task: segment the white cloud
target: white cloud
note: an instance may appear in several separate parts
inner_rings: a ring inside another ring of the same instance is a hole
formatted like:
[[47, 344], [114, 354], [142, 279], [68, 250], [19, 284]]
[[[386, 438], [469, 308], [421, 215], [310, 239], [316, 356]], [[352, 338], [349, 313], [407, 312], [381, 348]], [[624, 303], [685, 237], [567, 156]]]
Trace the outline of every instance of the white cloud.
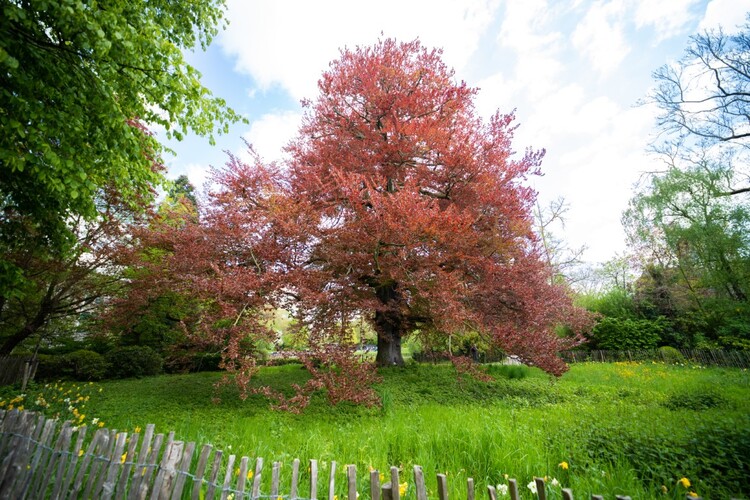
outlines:
[[202, 189], [208, 179], [209, 170], [210, 166], [194, 163], [188, 163], [184, 168], [185, 173], [188, 177], [190, 181], [194, 186], [200, 190]]
[[678, 34], [684, 29], [686, 25], [694, 20], [695, 15], [691, 12], [694, 6], [700, 0], [668, 1], [656, 2], [652, 0], [639, 0], [636, 6], [635, 19], [636, 27], [641, 28], [645, 26], [651, 26], [657, 33], [657, 42]]
[[257, 153], [266, 161], [272, 161], [282, 159], [282, 149], [291, 140], [295, 137], [301, 121], [301, 113], [293, 111], [284, 111], [273, 114], [265, 114], [259, 119], [253, 122], [248, 132], [243, 134], [243, 138], [249, 142]]
[[332, 0], [317, 2], [302, 0], [272, 0], [258, 1], [230, 0], [228, 4], [230, 27], [218, 38], [223, 50], [236, 57], [236, 70], [251, 75], [263, 90], [278, 84], [297, 99], [305, 97], [312, 98], [317, 94], [316, 82], [330, 61], [338, 57], [340, 47], [373, 44], [380, 35], [406, 40], [418, 37], [427, 47], [444, 47], [444, 59], [447, 64], [458, 69], [464, 66], [477, 47], [480, 38], [492, 19], [498, 0], [473, 0], [465, 2], [418, 0], [420, 1], [382, 0], [364, 10], [346, 0]]
[[750, 10], [750, 0], [711, 0], [707, 6], [705, 14], [699, 25], [699, 31], [703, 31], [709, 29], [714, 29], [721, 25], [726, 33], [732, 33], [737, 31], [737, 25], [744, 24], [746, 15]]
[[573, 46], [580, 51], [600, 74], [607, 75], [619, 67], [621, 62], [630, 51], [630, 47], [626, 42], [624, 34], [624, 16], [626, 12], [625, 3], [618, 0], [614, 0], [607, 3], [595, 2], [589, 9], [583, 19], [578, 25], [572, 35]]
[[561, 32], [549, 30], [550, 25], [556, 14], [556, 9], [545, 0], [528, 0], [523, 2], [511, 1], [507, 3], [504, 19], [499, 35], [499, 39], [502, 45], [516, 49], [520, 54], [533, 53], [539, 53], [543, 51], [549, 51], [556, 52], [556, 46], [562, 38]]

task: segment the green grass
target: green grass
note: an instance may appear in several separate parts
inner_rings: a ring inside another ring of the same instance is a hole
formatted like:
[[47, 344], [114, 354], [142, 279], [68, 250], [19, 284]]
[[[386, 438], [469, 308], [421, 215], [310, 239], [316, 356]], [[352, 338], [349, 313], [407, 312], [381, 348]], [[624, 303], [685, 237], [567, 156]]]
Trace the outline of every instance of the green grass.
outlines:
[[[491, 366], [489, 370], [496, 380], [488, 383], [457, 378], [449, 365], [416, 365], [383, 371], [383, 382], [376, 387], [383, 400], [382, 408], [365, 408], [346, 404], [330, 407], [322, 394], [300, 415], [270, 411], [268, 402], [258, 395], [241, 402], [232, 387], [221, 389], [221, 403], [212, 403], [213, 385], [222, 374], [206, 373], [103, 382], [80, 411], [104, 421], [107, 427], [131, 431], [148, 423], [156, 424], [157, 432], [175, 431], [177, 439], [211, 444], [232, 454], [282, 461], [287, 475], [293, 458], [320, 459], [324, 475], [334, 459], [339, 464], [356, 464], [362, 478], [370, 466], [385, 472], [390, 465], [402, 466], [409, 481], [413, 464], [424, 466], [430, 492], [436, 492], [434, 472], [447, 472], [454, 499], [465, 486], [465, 478], [473, 477], [482, 495], [487, 484], [505, 483], [504, 473], [518, 480], [529, 498], [525, 485], [535, 476], [555, 477], [580, 499], [594, 493], [608, 495], [627, 494], [635, 498], [683, 498], [687, 491], [676, 483], [685, 476], [693, 483], [690, 489], [707, 498], [750, 497], [750, 418], [748, 411], [750, 376], [747, 371], [641, 364], [575, 364], [561, 379], [553, 380], [535, 368]], [[298, 365], [263, 368], [255, 383], [281, 388], [306, 380], [306, 372]], [[552, 488], [551, 498], [561, 498], [559, 488]], [[571, 466], [567, 471], [558, 466], [563, 460]], [[360, 490], [366, 491], [368, 481], [360, 480]], [[344, 495], [341, 475], [339, 499]]]

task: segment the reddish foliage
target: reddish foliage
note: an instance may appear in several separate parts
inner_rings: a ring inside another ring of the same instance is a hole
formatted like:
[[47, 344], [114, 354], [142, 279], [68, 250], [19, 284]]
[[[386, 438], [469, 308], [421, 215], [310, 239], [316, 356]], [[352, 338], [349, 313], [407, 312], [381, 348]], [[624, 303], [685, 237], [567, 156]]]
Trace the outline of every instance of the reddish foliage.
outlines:
[[450, 356], [450, 359], [457, 373], [460, 381], [463, 376], [468, 376], [478, 381], [487, 382], [494, 380], [492, 376], [481, 370], [478, 364], [474, 362], [471, 358], [463, 356]]
[[[573, 307], [566, 287], [550, 284], [550, 270], [542, 260], [530, 216], [536, 193], [525, 184], [528, 175], [537, 175], [544, 151], [527, 150], [519, 156], [510, 148], [515, 127], [513, 114], [496, 114], [486, 123], [476, 116], [472, 103], [477, 91], [455, 81], [436, 50], [428, 51], [416, 41], [402, 44], [387, 39], [371, 47], [345, 50], [319, 81], [320, 97], [310, 102], [298, 136], [287, 148], [290, 160], [283, 165], [265, 164], [255, 154], [251, 165], [231, 155], [225, 169], [213, 171], [214, 188], [198, 221], [154, 225], [140, 235], [143, 243], [166, 251], [151, 269], [148, 277], [208, 301], [200, 313], [201, 336], [223, 347], [227, 361], [243, 359], [240, 338], [273, 338], [256, 316], [267, 307], [287, 307], [306, 329], [314, 355], [304, 361], [314, 378], [291, 401], [264, 389], [284, 406], [306, 403], [312, 390], [325, 387], [331, 401], [373, 402], [363, 385], [371, 381], [372, 367], [352, 361], [345, 328], [355, 318], [366, 318], [379, 336], [378, 364], [402, 363], [399, 349], [392, 349], [407, 335], [419, 335], [425, 345], [450, 333], [471, 331], [557, 376], [567, 369], [556, 353], [579, 342], [580, 337], [562, 339], [553, 334], [556, 325], [565, 324], [579, 334], [590, 321], [584, 311]], [[322, 360], [325, 371], [314, 367], [310, 359]]]

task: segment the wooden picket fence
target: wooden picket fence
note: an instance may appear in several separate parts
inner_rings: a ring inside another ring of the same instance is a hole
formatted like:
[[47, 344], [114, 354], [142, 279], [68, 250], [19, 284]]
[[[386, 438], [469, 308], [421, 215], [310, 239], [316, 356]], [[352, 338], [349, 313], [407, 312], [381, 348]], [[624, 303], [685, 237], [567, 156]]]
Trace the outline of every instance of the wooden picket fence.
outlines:
[[[574, 350], [561, 352], [562, 359], [568, 363], [583, 362], [602, 362], [606, 363], [628, 361], [652, 361], [675, 362], [668, 355], [658, 349], [642, 350], [592, 350], [588, 351], [580, 350]], [[750, 368], [750, 351], [678, 349], [686, 362], [698, 364], [704, 366], [714, 366], [745, 369]]]
[[[205, 444], [198, 455], [195, 442], [174, 441], [174, 433], [154, 435], [154, 424], [147, 426], [143, 436], [101, 428], [94, 429], [93, 438], [85, 426], [73, 427], [70, 422], [60, 423], [33, 412], [0, 411], [0, 499], [147, 499], [189, 499], [318, 500], [319, 476], [318, 461], [309, 460], [309, 489], [300, 487], [300, 459], [293, 460], [289, 493], [283, 493], [280, 484], [281, 462], [272, 463], [269, 491], [261, 492], [264, 460], [256, 457], [253, 469], [249, 457], [229, 455], [225, 463], [223, 452]], [[368, 471], [370, 500], [401, 500], [399, 468], [391, 466], [386, 481], [381, 484], [379, 471]], [[500, 495], [508, 495], [511, 500], [520, 499], [517, 481], [509, 478], [506, 491], [499, 491], [492, 485], [487, 487], [488, 500], [497, 500]], [[357, 473], [355, 465], [346, 465], [346, 500], [358, 500]], [[416, 500], [428, 500], [423, 470], [420, 466], [414, 466], [413, 475]], [[337, 500], [335, 478], [337, 464], [331, 461], [324, 499]], [[446, 475], [437, 473], [437, 495], [440, 500], [448, 500], [448, 487]], [[544, 478], [535, 478], [538, 499], [546, 500], [547, 492]], [[476, 500], [474, 480], [469, 478], [466, 485], [466, 500]], [[573, 500], [573, 493], [568, 489], [562, 489], [562, 498]], [[591, 495], [592, 500], [603, 499], [597, 495]], [[617, 496], [617, 500], [630, 497]]]
[[30, 356], [0, 356], [0, 386], [9, 385], [20, 382], [23, 391], [28, 382], [33, 379], [38, 363], [38, 358]]

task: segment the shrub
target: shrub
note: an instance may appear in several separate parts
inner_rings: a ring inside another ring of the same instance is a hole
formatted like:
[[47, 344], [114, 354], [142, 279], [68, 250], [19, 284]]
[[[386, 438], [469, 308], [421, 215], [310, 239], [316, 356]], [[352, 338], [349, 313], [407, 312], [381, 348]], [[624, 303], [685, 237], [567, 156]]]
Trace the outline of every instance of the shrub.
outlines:
[[664, 329], [668, 327], [667, 321], [662, 318], [655, 320], [640, 320], [605, 317], [593, 328], [592, 337], [594, 347], [607, 350], [654, 349], [658, 343]]
[[685, 359], [681, 352], [675, 348], [670, 346], [663, 346], [658, 349], [659, 354], [661, 358], [665, 363], [669, 364], [673, 364], [684, 363]]
[[63, 365], [71, 376], [77, 380], [85, 381], [100, 380], [107, 374], [108, 366], [107, 360], [103, 356], [96, 352], [88, 350], [78, 350], [62, 356]]
[[118, 378], [139, 377], [156, 375], [161, 373], [163, 368], [163, 360], [161, 356], [148, 346], [129, 346], [127, 347], [119, 347], [107, 353], [106, 357], [110, 365], [110, 369], [109, 373], [111, 377]]
[[188, 373], [206, 371], [220, 371], [219, 365], [221, 361], [221, 353], [199, 352], [194, 352], [174, 350], [167, 355], [164, 360], [164, 370], [168, 373]]

